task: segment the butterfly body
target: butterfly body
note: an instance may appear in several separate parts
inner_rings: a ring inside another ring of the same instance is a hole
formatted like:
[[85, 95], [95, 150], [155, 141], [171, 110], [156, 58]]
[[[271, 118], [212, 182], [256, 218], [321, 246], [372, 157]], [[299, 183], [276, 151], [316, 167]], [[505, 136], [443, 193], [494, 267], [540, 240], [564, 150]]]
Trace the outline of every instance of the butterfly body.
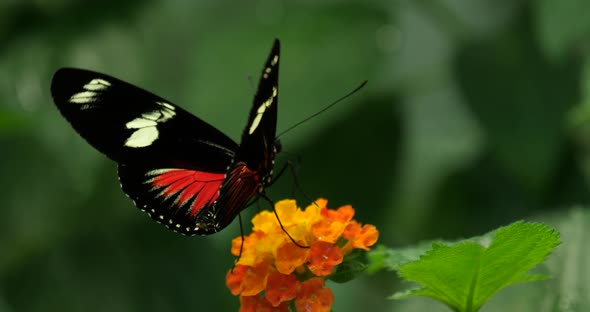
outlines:
[[275, 40], [262, 72], [258, 89], [239, 145], [217, 129], [172, 103], [149, 92], [110, 76], [82, 69], [62, 68], [53, 75], [51, 90], [56, 106], [77, 132], [91, 145], [117, 163], [121, 187], [139, 209], [146, 212], [151, 218], [173, 230], [188, 235], [208, 235], [222, 230], [245, 208], [250, 200], [265, 193], [265, 188], [272, 180], [274, 159], [281, 146], [275, 139], [278, 97], [278, 76], [280, 48], [279, 40]]

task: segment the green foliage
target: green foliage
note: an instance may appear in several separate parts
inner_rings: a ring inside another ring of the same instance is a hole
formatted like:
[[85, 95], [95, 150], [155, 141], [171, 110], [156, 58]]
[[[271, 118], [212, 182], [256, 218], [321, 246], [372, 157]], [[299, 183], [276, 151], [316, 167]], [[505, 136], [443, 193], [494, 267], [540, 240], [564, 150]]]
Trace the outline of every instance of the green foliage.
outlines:
[[432, 243], [432, 249], [415, 261], [407, 262], [417, 250], [400, 252], [377, 250], [373, 257], [380, 263], [388, 263], [387, 267], [397, 269], [401, 277], [409, 281], [417, 282], [422, 287], [394, 294], [393, 298], [398, 299], [420, 296], [430, 297], [445, 304], [455, 311], [468, 312], [477, 311], [498, 291], [508, 286], [518, 283], [546, 279], [546, 275], [528, 275], [528, 271], [544, 260], [559, 243], [559, 233], [544, 224], [517, 222], [501, 228], [493, 234], [493, 238], [488, 247], [484, 242], [489, 241], [485, 235], [480, 241], [484, 244], [471, 240], [464, 241], [454, 244]]

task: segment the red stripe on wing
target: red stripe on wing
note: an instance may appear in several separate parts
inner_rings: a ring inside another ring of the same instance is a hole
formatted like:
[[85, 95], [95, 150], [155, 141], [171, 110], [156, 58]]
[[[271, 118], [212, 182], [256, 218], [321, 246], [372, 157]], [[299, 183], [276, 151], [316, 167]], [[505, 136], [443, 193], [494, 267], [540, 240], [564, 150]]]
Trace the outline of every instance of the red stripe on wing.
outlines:
[[154, 189], [162, 189], [160, 196], [169, 197], [180, 193], [176, 201], [179, 206], [183, 205], [191, 199], [195, 199], [190, 209], [190, 216], [194, 216], [201, 208], [212, 204], [219, 196], [218, 191], [224, 178], [224, 173], [214, 173], [183, 169], [162, 169], [153, 171], [148, 174], [155, 176], [149, 181]]

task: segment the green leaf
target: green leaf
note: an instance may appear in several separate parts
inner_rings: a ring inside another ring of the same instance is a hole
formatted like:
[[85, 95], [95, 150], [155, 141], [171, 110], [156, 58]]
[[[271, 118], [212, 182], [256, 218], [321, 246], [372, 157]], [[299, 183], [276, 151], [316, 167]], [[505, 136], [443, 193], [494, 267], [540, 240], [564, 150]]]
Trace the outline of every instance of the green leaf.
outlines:
[[431, 248], [432, 242], [424, 242], [414, 246], [405, 248], [393, 249], [388, 248], [382, 245], [378, 246], [369, 252], [367, 254], [369, 264], [367, 269], [369, 273], [375, 273], [384, 269], [392, 271], [394, 270], [398, 270], [401, 265], [413, 261], [418, 260], [420, 256]]
[[356, 259], [352, 259], [343, 262], [337, 266], [336, 271], [327, 278], [337, 283], [344, 283], [356, 278], [357, 277], [367, 270], [367, 265], [361, 261]]
[[327, 278], [337, 283], [344, 283], [354, 279], [359, 276], [367, 270], [367, 265], [365, 260], [366, 251], [357, 249], [350, 253], [345, 256], [341, 264], [339, 264], [334, 272]]
[[416, 261], [401, 265], [399, 269], [400, 276], [407, 280], [417, 282], [421, 287], [393, 295], [394, 300], [417, 296], [427, 296], [442, 302], [455, 311], [476, 311], [498, 291], [508, 286], [518, 283], [546, 279], [547, 276], [526, 274], [529, 270], [544, 260], [559, 243], [559, 233], [544, 224], [536, 223], [527, 223], [520, 221], [497, 230], [489, 247], [472, 240], [462, 242], [452, 246], [440, 243], [432, 243], [432, 249]]

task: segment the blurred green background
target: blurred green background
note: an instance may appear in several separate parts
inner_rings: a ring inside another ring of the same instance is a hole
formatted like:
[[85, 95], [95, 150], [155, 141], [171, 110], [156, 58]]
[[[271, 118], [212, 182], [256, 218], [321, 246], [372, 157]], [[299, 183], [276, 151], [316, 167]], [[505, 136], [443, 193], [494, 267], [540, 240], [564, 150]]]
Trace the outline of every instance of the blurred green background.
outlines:
[[[138, 211], [119, 189], [115, 164], [96, 152], [73, 131], [54, 106], [49, 91], [51, 75], [61, 66], [81, 67], [103, 72], [143, 87], [191, 111], [238, 141], [246, 120], [254, 91], [247, 77], [257, 78], [275, 36], [282, 40], [280, 84], [279, 131], [317, 111], [367, 78], [370, 83], [353, 97], [281, 138], [284, 151], [278, 161], [297, 160], [301, 187], [312, 197], [327, 197], [332, 207], [350, 203], [356, 208], [358, 221], [376, 224], [381, 231], [380, 242], [394, 248], [433, 238], [454, 239], [477, 235], [519, 219], [564, 212], [572, 205], [589, 203], [590, 45], [590, 1], [435, 0], [431, 1], [295, 1], [277, 0], [235, 1], [88, 1], [60, 0], [28, 1], [4, 0], [0, 2], [0, 260], [0, 311], [237, 311], [238, 301], [225, 287], [224, 278], [234, 259], [229, 252], [231, 238], [240, 234], [237, 222], [215, 236], [187, 238], [168, 231]], [[335, 291], [334, 311], [420, 311], [419, 307], [443, 311], [447, 308], [432, 303], [427, 298], [395, 303], [385, 298], [400, 288], [394, 273], [382, 273], [340, 285], [328, 284]], [[274, 200], [293, 196], [293, 179], [287, 175], [268, 191]], [[307, 205], [304, 195], [294, 192], [302, 207]], [[257, 208], [245, 210], [246, 221]]]

